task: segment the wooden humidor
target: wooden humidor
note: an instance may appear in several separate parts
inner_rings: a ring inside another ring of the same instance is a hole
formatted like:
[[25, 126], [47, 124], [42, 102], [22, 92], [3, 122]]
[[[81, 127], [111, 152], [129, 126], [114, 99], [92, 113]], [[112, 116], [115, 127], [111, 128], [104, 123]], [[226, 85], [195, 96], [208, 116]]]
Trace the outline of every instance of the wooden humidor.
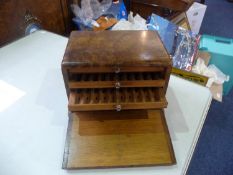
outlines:
[[157, 34], [151, 31], [106, 31], [102, 32], [72, 32], [62, 63], [62, 70], [69, 100], [68, 109], [73, 112], [80, 111], [113, 110], [148, 109], [159, 109], [167, 107], [167, 102], [165, 96], [171, 70], [171, 60]]
[[165, 97], [171, 70], [171, 60], [157, 34], [153, 31], [125, 31], [77, 32], [71, 32], [71, 34], [62, 63], [62, 71], [66, 88], [68, 100], [68, 108], [70, 112], [63, 163], [63, 168], [68, 169], [97, 168], [143, 166], [166, 165], [171, 165], [176, 162], [163, 110], [168, 104]]

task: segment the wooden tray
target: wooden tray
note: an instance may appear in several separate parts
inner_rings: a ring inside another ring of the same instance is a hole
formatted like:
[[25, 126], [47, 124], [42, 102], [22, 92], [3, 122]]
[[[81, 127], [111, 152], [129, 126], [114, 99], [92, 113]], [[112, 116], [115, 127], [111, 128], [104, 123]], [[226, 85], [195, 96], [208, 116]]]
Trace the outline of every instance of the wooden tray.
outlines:
[[130, 111], [125, 111], [117, 112], [113, 111], [83, 112], [72, 113], [70, 116], [63, 162], [63, 168], [67, 169], [102, 168], [119, 167], [145, 166], [168, 165], [172, 165], [176, 163], [172, 145], [164, 116], [163, 110], [132, 110]]
[[117, 73], [119, 74], [113, 73], [105, 73], [89, 74], [85, 73], [81, 74], [71, 74], [70, 77], [69, 88], [71, 89], [75, 89], [94, 88], [112, 88], [116, 87], [117, 83], [121, 88], [128, 87], [164, 87], [165, 85], [164, 75], [162, 75], [161, 71], [160, 73], [156, 72], [143, 72], [145, 73], [139, 72], [141, 73], [135, 72], [132, 72], [128, 73]]
[[123, 88], [119, 89], [82, 89], [71, 92], [69, 98], [69, 103], [68, 107], [70, 111], [74, 112], [81, 111], [114, 110], [119, 111], [123, 110], [136, 109], [159, 109], [167, 107], [167, 102], [163, 92], [163, 88]]

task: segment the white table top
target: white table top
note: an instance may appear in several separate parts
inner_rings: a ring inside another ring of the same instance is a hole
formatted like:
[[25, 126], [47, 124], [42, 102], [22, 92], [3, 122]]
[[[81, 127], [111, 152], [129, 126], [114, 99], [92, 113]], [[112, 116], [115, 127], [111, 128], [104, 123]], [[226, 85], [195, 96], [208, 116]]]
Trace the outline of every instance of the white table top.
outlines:
[[177, 162], [174, 166], [106, 169], [80, 170], [61, 170], [68, 118], [67, 103], [67, 99], [60, 66], [68, 39], [55, 34], [44, 31], [39, 31], [0, 49], [0, 175], [63, 175], [67, 174], [90, 175], [100, 175], [104, 174], [113, 175], [122, 175], [126, 174], [139, 175], [178, 175], [185, 174], [202, 127], [212, 99], [211, 94], [208, 89], [193, 83], [171, 75], [167, 94], [168, 108], [165, 110], [166, 118], [172, 141]]

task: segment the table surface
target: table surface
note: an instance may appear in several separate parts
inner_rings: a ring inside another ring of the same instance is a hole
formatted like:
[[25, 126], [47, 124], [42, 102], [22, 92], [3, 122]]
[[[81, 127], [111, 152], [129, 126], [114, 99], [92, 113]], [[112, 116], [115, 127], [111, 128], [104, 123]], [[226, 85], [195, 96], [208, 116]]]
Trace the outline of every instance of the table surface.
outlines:
[[100, 175], [104, 174], [115, 175], [131, 174], [136, 175], [146, 174], [151, 175], [176, 175], [185, 174], [194, 150], [209, 108], [212, 99], [211, 94], [208, 89], [191, 82], [184, 80], [174, 76], [171, 76], [166, 96], [168, 100], [168, 107], [165, 111], [166, 118], [172, 141], [177, 162], [177, 164], [172, 166], [149, 167], [81, 170], [64, 170], [61, 168], [68, 120], [67, 99], [60, 66], [68, 39], [64, 37], [45, 31], [40, 31], [17, 41], [0, 49], [0, 174], [9, 175], [53, 175], [77, 174]]

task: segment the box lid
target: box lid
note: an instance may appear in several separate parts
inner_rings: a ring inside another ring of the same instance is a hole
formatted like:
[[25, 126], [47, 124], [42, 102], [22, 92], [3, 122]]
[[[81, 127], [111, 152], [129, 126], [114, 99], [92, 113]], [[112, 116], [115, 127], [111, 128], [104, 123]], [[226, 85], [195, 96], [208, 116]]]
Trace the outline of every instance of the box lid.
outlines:
[[133, 2], [135, 2], [143, 4], [150, 4], [157, 5], [162, 7], [167, 8], [171, 10], [179, 11], [184, 12], [193, 4], [194, 0], [133, 0]]
[[153, 31], [103, 31], [99, 32], [85, 31], [75, 31], [71, 33], [64, 57], [62, 62], [63, 66], [103, 66], [126, 65], [158, 65], [171, 64], [171, 60], [159, 37], [157, 33]]
[[63, 161], [63, 168], [67, 169], [102, 168], [119, 167], [146, 166], [174, 165], [176, 162], [175, 156], [172, 145], [163, 110], [130, 110], [118, 112], [113, 111], [97, 112], [79, 112], [70, 114]]

